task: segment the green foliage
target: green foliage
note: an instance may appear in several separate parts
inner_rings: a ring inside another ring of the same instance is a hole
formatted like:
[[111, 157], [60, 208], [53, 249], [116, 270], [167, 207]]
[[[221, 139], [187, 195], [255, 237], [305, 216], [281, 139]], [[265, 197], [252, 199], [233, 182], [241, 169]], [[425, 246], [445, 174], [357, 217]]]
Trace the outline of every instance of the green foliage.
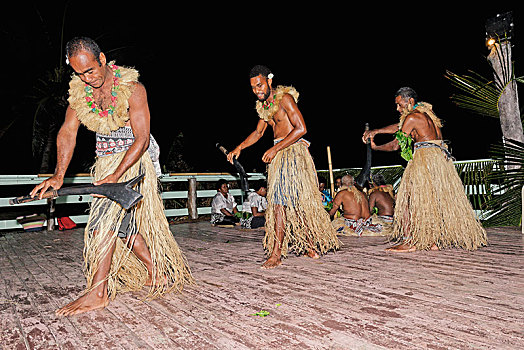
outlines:
[[394, 135], [397, 140], [401, 150], [401, 157], [407, 161], [409, 161], [413, 158], [412, 143], [412, 138], [404, 132], [400, 130], [394, 134]]
[[[497, 162], [493, 160], [481, 160], [479, 161], [456, 162], [455, 166], [464, 186], [469, 199], [474, 209], [478, 210], [485, 209], [487, 205], [493, 198], [492, 183], [490, 179], [497, 164]], [[485, 214], [481, 219], [486, 217]]]
[[499, 118], [498, 104], [498, 100], [502, 91], [494, 82], [474, 72], [470, 72], [472, 75], [464, 75], [460, 76], [449, 71], [444, 76], [451, 81], [451, 84], [466, 94], [456, 94], [451, 97], [452, 101], [459, 107], [470, 111], [476, 114], [495, 118]]
[[492, 54], [497, 55], [497, 61], [500, 62], [500, 75], [491, 64], [491, 70], [493, 79], [488, 79], [477, 73], [470, 71], [470, 75], [464, 75], [460, 76], [449, 71], [445, 75], [451, 82], [453, 86], [464, 92], [466, 94], [456, 94], [451, 97], [452, 101], [458, 106], [479, 115], [488, 117], [499, 118], [498, 101], [506, 86], [512, 82], [522, 78], [515, 78], [513, 63], [510, 61], [509, 46], [511, 44], [501, 45], [499, 41], [494, 47]]
[[[506, 142], [493, 145], [490, 151], [493, 161], [482, 164], [469, 165], [470, 169], [456, 169], [460, 172], [465, 171], [462, 179], [465, 186], [473, 189], [474, 194], [469, 196], [475, 209], [482, 208], [488, 213], [481, 218], [485, 226], [516, 226], [521, 223], [522, 207], [521, 193], [524, 182], [524, 144], [511, 140], [505, 140]], [[508, 51], [509, 46], [501, 46], [499, 41], [494, 53], [501, 65], [501, 74], [499, 74], [491, 67], [494, 79], [488, 79], [475, 72], [460, 76], [448, 71], [446, 75], [453, 85], [464, 93], [454, 95], [450, 98], [457, 106], [482, 116], [500, 118], [498, 107], [499, 99], [506, 86], [514, 81], [524, 84], [524, 77], [515, 77], [513, 64]]]
[[491, 214], [485, 221], [485, 226], [518, 226], [521, 224], [522, 206], [522, 189], [524, 185], [524, 144], [514, 140], [505, 140], [505, 142], [493, 145], [491, 151], [493, 157], [496, 161], [497, 167], [489, 174], [488, 179], [495, 187], [489, 199], [486, 203], [484, 207], [490, 210]]
[[260, 311], [250, 315], [254, 316], [265, 317], [270, 315], [271, 314], [267, 311], [263, 310]]

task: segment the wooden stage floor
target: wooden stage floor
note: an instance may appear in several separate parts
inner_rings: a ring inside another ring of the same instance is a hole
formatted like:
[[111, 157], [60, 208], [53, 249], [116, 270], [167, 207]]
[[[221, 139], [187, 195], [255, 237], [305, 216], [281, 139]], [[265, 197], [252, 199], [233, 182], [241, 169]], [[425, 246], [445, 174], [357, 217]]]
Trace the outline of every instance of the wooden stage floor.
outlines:
[[[182, 293], [144, 302], [145, 291], [121, 294], [106, 309], [66, 318], [57, 318], [53, 311], [75, 297], [86, 286], [82, 271], [83, 229], [61, 232], [10, 232], [0, 237], [0, 348], [6, 349], [322, 349], [524, 349], [524, 237], [517, 228], [488, 229], [489, 246], [474, 252], [453, 249], [437, 252], [391, 253], [384, 250], [388, 245], [382, 237], [340, 237], [344, 245], [340, 251], [328, 254], [317, 260], [291, 255], [275, 270], [263, 270], [262, 230], [247, 231], [234, 228], [213, 228], [207, 221], [172, 225], [171, 229], [188, 260], [197, 284], [187, 288]], [[261, 311], [270, 312], [265, 318], [254, 314]]]

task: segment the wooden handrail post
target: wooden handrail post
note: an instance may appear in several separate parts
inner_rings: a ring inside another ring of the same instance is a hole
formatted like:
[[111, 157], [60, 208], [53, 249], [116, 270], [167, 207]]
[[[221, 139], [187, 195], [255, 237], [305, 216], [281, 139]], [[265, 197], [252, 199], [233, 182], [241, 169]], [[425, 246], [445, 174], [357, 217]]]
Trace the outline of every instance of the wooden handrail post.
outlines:
[[54, 223], [55, 211], [56, 199], [52, 198], [48, 198], [47, 200], [48, 208], [48, 216], [47, 225], [47, 231], [53, 231], [54, 229]]
[[188, 199], [187, 204], [189, 217], [194, 220], [198, 218], [197, 203], [197, 182], [195, 177], [193, 177], [188, 179], [189, 184], [188, 191]]

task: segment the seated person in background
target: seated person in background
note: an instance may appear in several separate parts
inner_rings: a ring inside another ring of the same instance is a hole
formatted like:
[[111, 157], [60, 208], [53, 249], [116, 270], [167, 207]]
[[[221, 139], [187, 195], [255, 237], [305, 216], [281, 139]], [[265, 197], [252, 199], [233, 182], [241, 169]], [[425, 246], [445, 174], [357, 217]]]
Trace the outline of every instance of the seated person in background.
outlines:
[[341, 177], [339, 176], [338, 175], [335, 179], [334, 185], [335, 193], [339, 191], [341, 186], [342, 186]]
[[372, 177], [372, 183], [368, 192], [369, 198], [369, 207], [372, 214], [373, 222], [383, 225], [383, 234], [391, 232], [393, 224], [393, 220], [395, 201], [395, 196], [393, 186], [387, 184], [382, 174], [374, 174]]
[[247, 207], [242, 210], [250, 214], [248, 218], [241, 219], [241, 225], [243, 228], [252, 229], [266, 226], [265, 225], [265, 212], [267, 208], [267, 202], [266, 198], [267, 192], [267, 186], [266, 181], [262, 180], [255, 183], [254, 187], [255, 191], [249, 193], [247, 201], [244, 203], [243, 207]]
[[332, 198], [327, 188], [327, 183], [325, 179], [321, 177], [319, 179], [319, 190], [321, 193], [322, 203], [324, 207], [325, 208], [329, 208], [330, 210], [331, 206]]
[[239, 218], [234, 214], [238, 213], [237, 205], [233, 196], [229, 192], [229, 186], [226, 180], [220, 179], [216, 185], [217, 193], [214, 197], [211, 206], [211, 224], [216, 225], [234, 226], [234, 224], [239, 222]]
[[343, 216], [332, 221], [332, 225], [339, 234], [348, 235], [382, 235], [382, 226], [378, 224], [373, 224], [372, 221], [368, 201], [365, 195], [354, 186], [354, 178], [350, 175], [346, 175], [342, 177], [342, 186], [333, 201], [333, 207], [329, 213], [332, 218], [340, 206], [343, 205]]

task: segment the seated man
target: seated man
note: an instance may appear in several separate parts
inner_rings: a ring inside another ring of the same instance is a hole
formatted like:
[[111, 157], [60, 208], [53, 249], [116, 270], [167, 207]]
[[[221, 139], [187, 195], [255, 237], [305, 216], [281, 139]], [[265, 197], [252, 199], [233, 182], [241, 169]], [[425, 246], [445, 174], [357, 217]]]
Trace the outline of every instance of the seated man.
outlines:
[[218, 226], [234, 226], [234, 224], [239, 222], [239, 218], [234, 214], [238, 214], [237, 205], [233, 196], [229, 192], [229, 186], [226, 180], [221, 179], [216, 183], [217, 194], [214, 196], [211, 207], [211, 224]]
[[333, 201], [333, 207], [329, 213], [332, 218], [340, 206], [343, 205], [343, 216], [332, 221], [332, 225], [339, 234], [348, 235], [382, 235], [382, 226], [378, 224], [373, 224], [372, 221], [368, 201], [365, 195], [354, 186], [354, 178], [350, 175], [346, 175], [342, 177], [342, 186]]
[[393, 219], [395, 202], [395, 198], [393, 186], [387, 184], [382, 174], [375, 174], [371, 177], [373, 182], [368, 193], [369, 199], [369, 207], [372, 214], [373, 223], [374, 222], [382, 225], [384, 234], [391, 232], [393, 223]]
[[267, 208], [267, 202], [266, 198], [267, 192], [267, 186], [265, 181], [261, 180], [261, 181], [255, 183], [254, 187], [255, 191], [250, 193], [247, 200], [244, 205], [246, 208], [242, 210], [250, 214], [248, 218], [241, 219], [241, 226], [244, 228], [251, 229], [263, 227], [265, 226], [265, 212]]

